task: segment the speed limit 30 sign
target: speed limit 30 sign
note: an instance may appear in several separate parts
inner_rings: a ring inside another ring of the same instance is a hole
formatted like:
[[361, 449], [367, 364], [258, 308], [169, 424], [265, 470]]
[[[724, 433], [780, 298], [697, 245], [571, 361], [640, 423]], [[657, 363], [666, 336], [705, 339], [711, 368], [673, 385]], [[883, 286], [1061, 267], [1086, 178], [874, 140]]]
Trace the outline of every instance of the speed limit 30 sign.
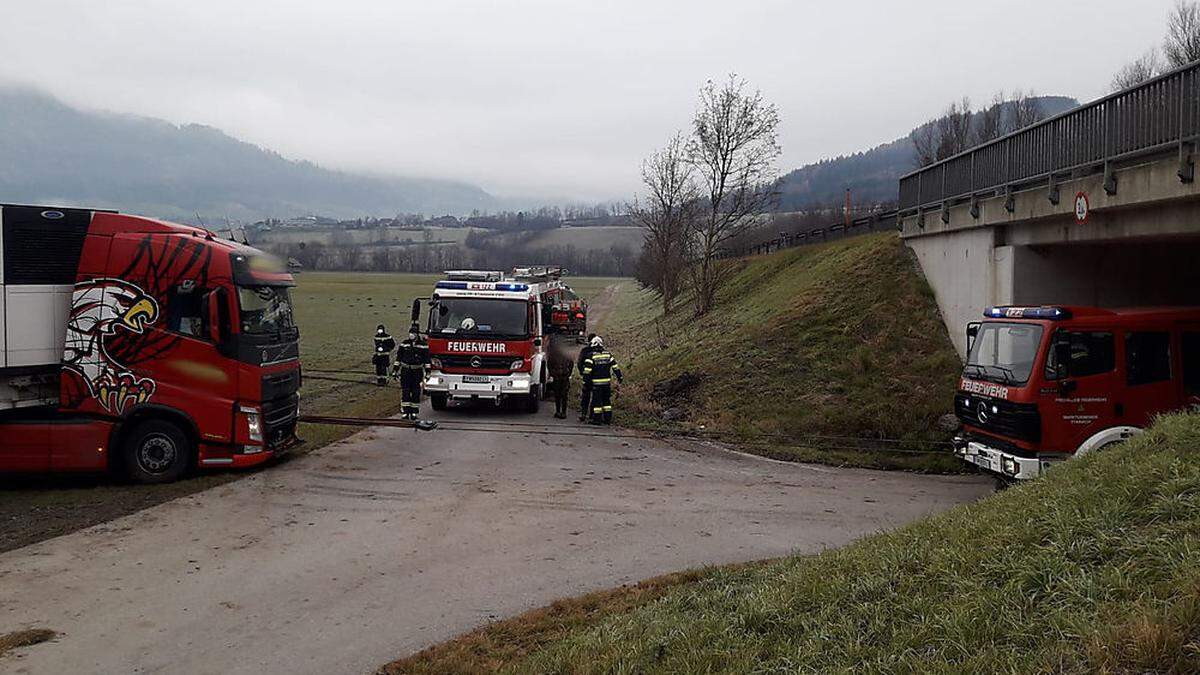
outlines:
[[1075, 197], [1074, 207], [1076, 222], [1082, 224], [1087, 223], [1090, 211], [1090, 205], [1087, 193], [1080, 191]]

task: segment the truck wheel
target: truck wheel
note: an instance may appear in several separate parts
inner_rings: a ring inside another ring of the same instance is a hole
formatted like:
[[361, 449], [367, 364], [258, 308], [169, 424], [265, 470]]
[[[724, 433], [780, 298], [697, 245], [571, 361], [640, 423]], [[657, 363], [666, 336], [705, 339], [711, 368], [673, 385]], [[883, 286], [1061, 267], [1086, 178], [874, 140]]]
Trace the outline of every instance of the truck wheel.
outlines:
[[174, 482], [187, 470], [194, 452], [191, 442], [186, 434], [175, 424], [161, 420], [148, 420], [138, 425], [125, 441], [122, 455], [124, 472], [127, 477], [136, 482], [146, 484]]
[[448, 395], [444, 394], [431, 394], [430, 397], [431, 405], [434, 410], [441, 411], [445, 410], [448, 406]]
[[532, 414], [537, 413], [539, 409], [541, 397], [539, 391], [533, 391], [526, 397], [525, 408], [525, 412]]

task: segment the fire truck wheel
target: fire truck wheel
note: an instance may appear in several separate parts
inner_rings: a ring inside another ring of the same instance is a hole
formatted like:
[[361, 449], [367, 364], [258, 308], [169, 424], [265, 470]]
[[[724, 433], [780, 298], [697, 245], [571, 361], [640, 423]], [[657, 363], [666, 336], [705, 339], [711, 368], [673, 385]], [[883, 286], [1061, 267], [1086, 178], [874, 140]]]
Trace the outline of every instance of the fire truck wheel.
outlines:
[[525, 406], [525, 412], [532, 414], [537, 413], [539, 409], [541, 397], [539, 391], [533, 391], [526, 397]]
[[448, 405], [448, 396], [444, 394], [430, 394], [431, 405], [434, 410], [441, 411], [445, 410]]
[[139, 424], [127, 438], [123, 448], [123, 466], [126, 475], [133, 481], [146, 484], [176, 481], [186, 470], [194, 450], [187, 436], [177, 425], [161, 420], [149, 420]]

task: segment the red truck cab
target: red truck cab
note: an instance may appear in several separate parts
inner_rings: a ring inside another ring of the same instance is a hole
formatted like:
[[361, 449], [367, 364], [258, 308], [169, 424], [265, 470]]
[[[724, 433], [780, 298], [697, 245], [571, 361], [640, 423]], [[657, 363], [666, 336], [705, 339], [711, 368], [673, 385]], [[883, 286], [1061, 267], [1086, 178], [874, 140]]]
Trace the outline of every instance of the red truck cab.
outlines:
[[1121, 441], [1141, 431], [1155, 415], [1183, 408], [1200, 408], [1200, 308], [1164, 308], [1110, 309], [1044, 306], [1040, 307], [991, 307], [984, 312], [985, 321], [968, 327], [968, 353], [955, 401], [955, 411], [964, 429], [954, 442], [961, 459], [1008, 480], [1034, 478], [1058, 461]]
[[[251, 247], [218, 238], [205, 229], [106, 211], [5, 205], [0, 207], [3, 313], [6, 342], [0, 345], [0, 471], [97, 471], [116, 469], [141, 482], [172, 481], [191, 468], [244, 467], [259, 464], [295, 445], [300, 386], [299, 339], [288, 290], [295, 282], [278, 261]], [[24, 317], [39, 312], [38, 325], [29, 327]]]

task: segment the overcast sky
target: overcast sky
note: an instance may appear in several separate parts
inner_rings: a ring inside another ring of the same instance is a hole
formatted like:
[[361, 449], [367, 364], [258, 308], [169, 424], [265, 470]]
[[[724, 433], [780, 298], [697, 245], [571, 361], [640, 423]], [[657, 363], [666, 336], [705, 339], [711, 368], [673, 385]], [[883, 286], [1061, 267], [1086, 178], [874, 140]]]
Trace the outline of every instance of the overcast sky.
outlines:
[[75, 105], [213, 125], [246, 140], [334, 168], [467, 180], [499, 195], [589, 199], [626, 198], [636, 189], [640, 159], [691, 119], [697, 91], [705, 80], [735, 72], [745, 77], [781, 109], [782, 170], [894, 139], [963, 94], [982, 104], [998, 89], [1026, 88], [1088, 100], [1104, 93], [1115, 69], [1159, 42], [1172, 0], [877, 0], [747, 0], [595, 1], [303, 0], [8, 0], [0, 49], [0, 81], [33, 84]]

